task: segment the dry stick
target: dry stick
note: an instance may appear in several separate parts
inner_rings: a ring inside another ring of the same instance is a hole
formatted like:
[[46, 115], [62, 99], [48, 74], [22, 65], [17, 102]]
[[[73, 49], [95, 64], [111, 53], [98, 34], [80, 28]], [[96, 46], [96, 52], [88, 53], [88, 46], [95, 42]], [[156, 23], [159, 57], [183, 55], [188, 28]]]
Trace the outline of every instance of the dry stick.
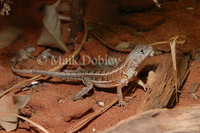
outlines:
[[178, 40], [176, 39], [181, 38], [184, 40], [176, 41], [176, 44], [184, 44], [186, 41], [186, 37], [185, 36], [181, 36], [177, 35], [179, 36], [175, 36], [171, 38], [170, 39], [169, 41], [165, 41], [157, 42], [149, 44], [148, 45], [154, 46], [155, 45], [164, 44], [171, 43], [174, 39]]
[[177, 56], [176, 52], [177, 54], [176, 49], [176, 40], [179, 38], [177, 37], [175, 38], [174, 38], [172, 42], [170, 44], [171, 50], [172, 60], [174, 71], [175, 80], [176, 84], [175, 83], [176, 95], [176, 102], [178, 102], [178, 93], [177, 95], [178, 91], [178, 86], [179, 82], [177, 74], [177, 67], [176, 54]]
[[[69, 63], [72, 59], [72, 57], [76, 57], [78, 55], [82, 48], [82, 44], [86, 41], [88, 33], [87, 30], [87, 26], [84, 18], [84, 28], [85, 26], [84, 30], [85, 29], [83, 38], [80, 45], [78, 47], [72, 54], [72, 55], [68, 57], [67, 61], [64, 60], [62, 63], [51, 69], [48, 71], [55, 71], [59, 69], [68, 64], [68, 61]], [[30, 79], [28, 79], [17, 84], [1, 93], [0, 94], [0, 98], [9, 92], [18, 87], [25, 84], [29, 83], [33, 81], [38, 80], [42, 78], [42, 75], [38, 75]]]
[[[30, 120], [24, 117], [17, 114], [15, 114], [10, 112], [2, 112], [0, 111], [0, 113], [1, 115], [4, 116], [4, 115], [13, 115], [14, 116], [22, 119], [30, 123], [44, 132], [46, 133], [50, 133], [43, 127], [42, 126], [36, 123], [31, 120]], [[8, 123], [12, 123], [13, 121], [10, 121], [8, 120], [8, 121], [5, 120], [2, 120], [3, 121]], [[1, 120], [1, 119], [0, 120]]]
[[[152, 46], [161, 44], [165, 44], [170, 43], [175, 39], [177, 40], [179, 38], [183, 38], [183, 40], [177, 41], [176, 40], [176, 44], [184, 44], [186, 41], [186, 37], [184, 36], [175, 36], [169, 39], [171, 40], [168, 41], [162, 41], [154, 43], [148, 44], [146, 45], [151, 45]], [[97, 35], [93, 33], [91, 33], [93, 37], [94, 37], [102, 43], [102, 44], [110, 49], [121, 52], [131, 52], [131, 50], [119, 49], [115, 49], [117, 48], [112, 47], [107, 44]]]
[[[89, 122], [96, 117], [107, 111], [109, 109], [115, 104], [118, 102], [118, 98], [115, 99], [109, 104], [103, 108], [97, 111], [90, 116], [85, 119], [74, 125], [68, 129], [66, 129], [68, 130], [64, 132], [67, 133], [65, 132], [70, 133], [78, 131], [80, 129]], [[134, 83], [122, 94], [124, 95], [132, 88], [135, 83]]]
[[101, 42], [99, 43], [101, 43], [108, 48], [116, 51], [123, 52], [130, 52], [132, 50], [119, 49], [115, 49], [117, 48], [112, 47], [104, 42], [99, 36], [93, 33], [90, 34], [99, 41]]
[[41, 130], [46, 133], [49, 133], [45, 128], [40, 125], [36, 123], [31, 120], [29, 120], [29, 119], [19, 115], [11, 113], [12, 115], [20, 118], [30, 123]]

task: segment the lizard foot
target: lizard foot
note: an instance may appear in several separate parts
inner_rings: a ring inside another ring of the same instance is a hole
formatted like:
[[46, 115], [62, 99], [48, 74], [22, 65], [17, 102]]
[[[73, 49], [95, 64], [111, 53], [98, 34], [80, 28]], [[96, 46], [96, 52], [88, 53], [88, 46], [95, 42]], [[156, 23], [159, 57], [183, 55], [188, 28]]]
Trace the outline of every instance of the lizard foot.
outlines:
[[150, 89], [152, 88], [148, 85], [146, 84], [143, 86], [142, 86], [145, 92]]
[[118, 106], [122, 107], [126, 107], [126, 102], [125, 104], [124, 100], [119, 100]]
[[73, 96], [73, 101], [79, 100], [84, 98], [82, 97], [78, 97], [77, 99], [76, 95], [74, 98]]
[[142, 85], [142, 89], [143, 88], [145, 92], [152, 87], [150, 87], [150, 86], [144, 83], [143, 82], [142, 80], [138, 80], [138, 83], [141, 87]]

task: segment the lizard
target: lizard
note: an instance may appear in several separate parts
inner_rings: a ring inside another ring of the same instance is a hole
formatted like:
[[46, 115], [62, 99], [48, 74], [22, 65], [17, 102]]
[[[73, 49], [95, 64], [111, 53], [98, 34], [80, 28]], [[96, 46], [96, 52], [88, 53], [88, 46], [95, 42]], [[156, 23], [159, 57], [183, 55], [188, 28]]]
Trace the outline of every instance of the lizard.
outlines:
[[[17, 62], [13, 63], [12, 70], [15, 73], [22, 73], [35, 74], [44, 75], [52, 77], [56, 77], [64, 79], [69, 79], [82, 81], [85, 86], [74, 96], [73, 100], [77, 100], [79, 99], [88, 92], [95, 86], [101, 88], [117, 88], [117, 93], [119, 106], [125, 106], [125, 101], [124, 103], [122, 92], [122, 88], [128, 84], [128, 82], [132, 81], [133, 77], [137, 77], [137, 72], [136, 68], [140, 67], [139, 66], [144, 60], [147, 57], [153, 52], [153, 50], [152, 46], [146, 45], [136, 45], [135, 47], [129, 54], [126, 58], [125, 61], [118, 66], [114, 68], [99, 70], [95, 70], [91, 69], [87, 70], [67, 70], [63, 72], [55, 72], [39, 70], [30, 69], [26, 70], [22, 69], [15, 69], [15, 65], [16, 63]], [[144, 83], [139, 80], [138, 84], [142, 86], [145, 89]]]

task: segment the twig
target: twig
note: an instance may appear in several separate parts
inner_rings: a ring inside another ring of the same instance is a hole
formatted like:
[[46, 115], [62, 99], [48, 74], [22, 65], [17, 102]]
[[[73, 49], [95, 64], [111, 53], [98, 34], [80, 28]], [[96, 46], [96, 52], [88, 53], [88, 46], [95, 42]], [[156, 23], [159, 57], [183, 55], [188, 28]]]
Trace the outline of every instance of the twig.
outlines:
[[[176, 44], [184, 44], [186, 41], [186, 37], [184, 36], [175, 36], [169, 39], [171, 40], [168, 41], [162, 41], [149, 44], [146, 45], [150, 45], [153, 46], [156, 45], [165, 44], [172, 43], [173, 40], [176, 39]], [[121, 52], [131, 52], [131, 49], [125, 50], [127, 49], [118, 49], [114, 47], [112, 47], [104, 42], [99, 36], [94, 33], [91, 33], [91, 35], [99, 41], [101, 42], [99, 43], [103, 43], [102, 44], [110, 49]], [[183, 40], [178, 41], [178, 38], [182, 38]]]
[[[16, 114], [9, 112], [4, 112], [0, 111], [0, 113], [2, 116], [7, 115], [11, 115], [22, 119], [30, 123], [41, 130], [46, 133], [49, 133], [45, 128], [38, 124], [34, 122], [33, 121], [26, 118], [17, 114]], [[11, 123], [14, 121], [10, 121], [8, 120], [9, 121], [4, 120], [1, 120], [5, 122]]]
[[176, 48], [176, 40], [178, 39], [178, 35], [177, 37], [173, 38], [173, 40], [170, 44], [171, 50], [172, 60], [174, 71], [175, 80], [176, 84], [175, 82], [176, 96], [176, 102], [178, 102], [178, 87], [180, 82], [178, 78], [177, 70], [177, 66], [176, 55], [177, 55]]
[[[177, 42], [176, 40], [176, 44], [184, 44], [186, 41], [186, 37], [184, 36], [175, 36], [169, 39], [171, 40], [168, 41], [162, 41], [149, 44], [147, 45], [155, 46], [153, 45], [166, 44], [171, 43], [176, 37]], [[182, 38], [183, 40], [178, 41], [178, 38]]]
[[114, 50], [114, 51], [123, 52], [129, 52], [132, 50], [128, 49], [130, 50], [120, 49], [119, 49], [112, 47], [104, 42], [99, 36], [94, 33], [91, 33], [91, 35], [99, 41], [101, 42], [99, 43], [101, 43], [108, 48]]
[[41, 130], [46, 133], [49, 133], [45, 128], [38, 124], [22, 116], [15, 114], [11, 113], [12, 115], [20, 118], [30, 123]]

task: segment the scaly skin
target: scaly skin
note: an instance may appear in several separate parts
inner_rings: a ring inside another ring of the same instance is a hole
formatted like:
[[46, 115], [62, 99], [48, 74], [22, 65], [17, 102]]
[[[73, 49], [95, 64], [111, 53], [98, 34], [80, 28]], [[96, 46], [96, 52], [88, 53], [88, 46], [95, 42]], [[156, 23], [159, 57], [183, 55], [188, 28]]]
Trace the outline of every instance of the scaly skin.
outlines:
[[89, 91], [94, 86], [102, 88], [110, 88], [117, 87], [117, 92], [120, 106], [124, 106], [125, 104], [122, 93], [122, 88], [128, 84], [128, 82], [132, 80], [135, 75], [136, 77], [137, 73], [136, 68], [143, 62], [145, 58], [149, 56], [153, 50], [151, 46], [145, 45], [137, 45], [130, 53], [122, 64], [115, 68], [113, 68], [106, 70], [92, 70], [94, 69], [88, 70], [68, 70], [64, 72], [52, 72], [32, 69], [28, 70], [15, 69], [15, 62], [12, 68], [12, 71], [16, 73], [27, 73], [34, 74], [45, 75], [53, 77], [57, 77], [65, 79], [70, 79], [81, 80], [85, 85], [85, 86], [82, 90], [78, 92], [73, 99], [74, 100], [75, 100], [79, 99]]

